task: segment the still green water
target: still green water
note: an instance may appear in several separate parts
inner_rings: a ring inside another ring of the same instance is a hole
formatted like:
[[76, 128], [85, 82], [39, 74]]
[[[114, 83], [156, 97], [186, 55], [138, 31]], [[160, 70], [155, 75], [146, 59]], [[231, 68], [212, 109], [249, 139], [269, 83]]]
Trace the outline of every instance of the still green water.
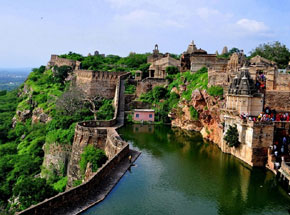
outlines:
[[251, 168], [232, 156], [224, 154], [213, 144], [204, 141], [198, 132], [186, 132], [179, 129], [172, 129], [168, 126], [128, 125], [119, 130], [122, 138], [129, 142], [131, 147], [143, 152], [136, 162], [136, 166], [130, 169], [103, 202], [88, 210], [85, 214], [111, 215], [116, 214], [128, 215], [133, 214], [139, 215], [148, 214], [220, 214], [224, 215], [257, 214], [289, 214], [290, 204], [290, 199], [288, 195], [277, 183], [273, 174], [263, 169]]

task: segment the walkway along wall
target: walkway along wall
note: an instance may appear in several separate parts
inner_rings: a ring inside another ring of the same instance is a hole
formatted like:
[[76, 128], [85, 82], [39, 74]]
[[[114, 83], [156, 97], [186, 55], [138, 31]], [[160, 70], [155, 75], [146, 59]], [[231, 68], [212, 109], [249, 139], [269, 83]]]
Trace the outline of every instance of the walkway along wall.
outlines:
[[[106, 150], [110, 141], [108, 141], [108, 135], [112, 136], [112, 132], [110, 128], [117, 125], [118, 121], [118, 116], [120, 113], [120, 97], [121, 81], [126, 78], [130, 74], [125, 74], [118, 77], [116, 85], [114, 100], [113, 104], [115, 108], [114, 116], [112, 120], [105, 120], [91, 121], [81, 122], [77, 124], [75, 131], [75, 135], [73, 143], [71, 156], [68, 167], [67, 174], [68, 178], [67, 189], [73, 187], [74, 181], [82, 179], [82, 176], [79, 164], [81, 156], [84, 150], [87, 145], [92, 145], [96, 147], [104, 150], [108, 158], [112, 158], [112, 150], [116, 153], [121, 150], [119, 145], [114, 146], [117, 148], [110, 150]], [[122, 126], [121, 124], [117, 126]], [[107, 131], [110, 129], [110, 132]]]
[[[104, 121], [91, 121], [78, 123], [75, 130], [75, 134], [70, 162], [68, 170], [68, 175], [69, 179], [68, 184], [70, 189], [18, 213], [19, 214], [59, 214], [67, 208], [75, 207], [81, 203], [85, 202], [95, 189], [113, 170], [125, 157], [127, 157], [130, 151], [128, 143], [122, 140], [115, 128], [121, 127], [123, 124], [119, 122], [120, 116], [123, 116], [120, 110], [120, 104], [123, 102], [119, 99], [124, 99], [122, 87], [124, 88], [122, 80], [128, 77], [129, 74], [124, 74], [119, 77], [116, 85], [114, 102], [115, 110], [114, 118], [112, 120]], [[93, 145], [104, 150], [108, 158], [109, 158], [105, 164], [85, 182], [77, 187], [71, 188], [73, 180], [79, 180], [78, 174], [80, 173], [79, 164], [80, 156], [85, 146], [90, 144]]]
[[129, 146], [127, 143], [121, 150], [121, 151], [109, 160], [94, 174], [90, 180], [84, 183], [65, 192], [59, 194], [38, 204], [27, 209], [17, 214], [28, 215], [38, 214], [45, 215], [47, 214], [52, 215], [57, 213], [64, 208], [74, 206], [72, 205], [77, 205], [86, 200], [93, 188], [97, 186], [106, 176], [110, 174], [111, 170], [125, 157], [129, 154]]

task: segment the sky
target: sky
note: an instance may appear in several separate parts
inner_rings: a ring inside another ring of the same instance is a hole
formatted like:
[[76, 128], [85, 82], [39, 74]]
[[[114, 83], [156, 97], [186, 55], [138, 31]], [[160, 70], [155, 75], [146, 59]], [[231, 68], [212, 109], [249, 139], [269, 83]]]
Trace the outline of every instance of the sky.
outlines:
[[131, 52], [141, 53], [152, 52], [155, 44], [159, 44], [159, 50], [163, 53], [167, 52], [179, 54], [186, 50], [189, 43], [193, 40], [198, 48], [202, 48], [210, 53], [221, 52], [225, 45], [229, 48], [236, 47], [248, 53], [260, 44], [270, 42], [279, 41], [290, 48], [290, 0], [284, 0], [165, 0], [24, 0], [0, 0], [0, 68], [25, 67], [37, 67], [47, 64], [51, 54], [62, 54], [71, 51], [86, 55], [97, 50], [101, 53], [126, 56]]

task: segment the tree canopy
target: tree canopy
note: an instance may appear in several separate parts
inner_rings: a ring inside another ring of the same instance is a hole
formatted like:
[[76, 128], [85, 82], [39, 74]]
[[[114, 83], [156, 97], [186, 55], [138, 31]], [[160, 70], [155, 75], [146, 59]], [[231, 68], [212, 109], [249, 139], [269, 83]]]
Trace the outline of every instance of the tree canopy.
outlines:
[[252, 49], [250, 57], [254, 57], [258, 55], [265, 58], [269, 60], [275, 61], [277, 63], [278, 67], [279, 68], [283, 69], [287, 67], [288, 63], [290, 60], [290, 52], [288, 48], [283, 44], [279, 43], [281, 42], [275, 41], [277, 42], [267, 43], [261, 44], [253, 50]]

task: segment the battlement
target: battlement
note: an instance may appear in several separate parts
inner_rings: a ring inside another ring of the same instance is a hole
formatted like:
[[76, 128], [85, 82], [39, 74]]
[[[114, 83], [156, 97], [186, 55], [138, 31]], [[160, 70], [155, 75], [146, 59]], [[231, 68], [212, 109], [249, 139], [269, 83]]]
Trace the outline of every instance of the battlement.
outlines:
[[75, 73], [77, 77], [88, 78], [99, 80], [110, 80], [114, 79], [114, 80], [118, 79], [118, 77], [124, 74], [126, 74], [126, 72], [112, 72], [102, 71], [84, 70], [75, 70]]
[[114, 98], [115, 94], [116, 87], [120, 78], [122, 79], [128, 76], [131, 73], [121, 72], [107, 72], [103, 71], [83, 70], [77, 70], [75, 71], [76, 79], [76, 85], [90, 96], [93, 96], [98, 95], [108, 99], [110, 99]]
[[48, 69], [49, 68], [56, 66], [60, 67], [63, 66], [69, 66], [73, 68], [74, 69], [79, 69], [80, 67], [81, 62], [74, 60], [63, 58], [61, 58], [57, 55], [51, 55], [51, 58], [47, 65]]

